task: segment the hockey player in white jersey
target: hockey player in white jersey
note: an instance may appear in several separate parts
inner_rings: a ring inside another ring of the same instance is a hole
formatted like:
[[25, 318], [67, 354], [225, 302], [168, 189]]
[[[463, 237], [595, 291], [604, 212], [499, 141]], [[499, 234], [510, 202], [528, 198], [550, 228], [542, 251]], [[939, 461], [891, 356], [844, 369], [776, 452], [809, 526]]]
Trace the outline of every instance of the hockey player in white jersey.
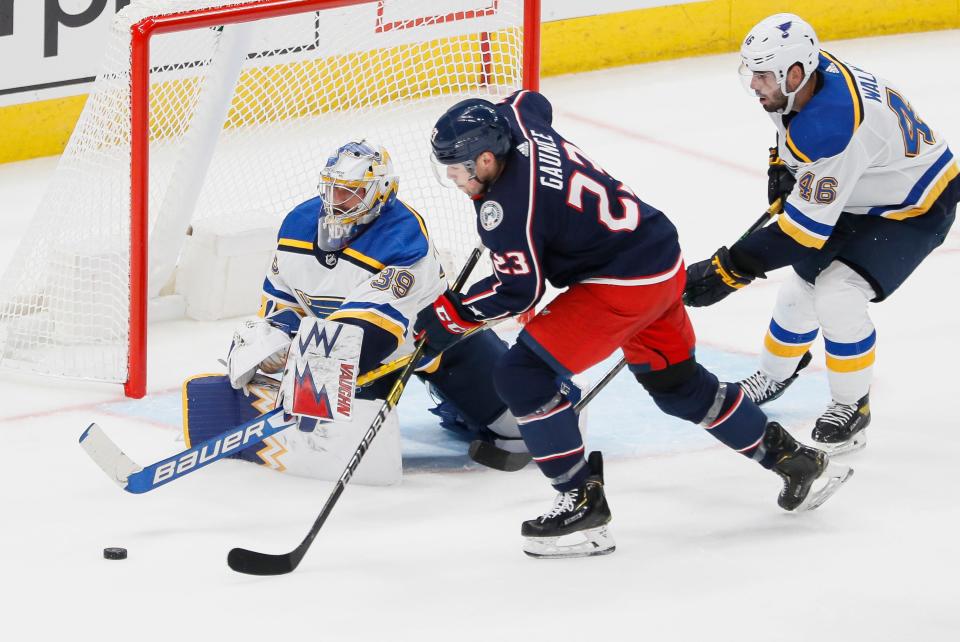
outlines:
[[[263, 283], [263, 300], [258, 320], [247, 322], [236, 332], [229, 356], [229, 385], [223, 377], [200, 377], [185, 385], [187, 438], [196, 442], [225, 427], [221, 415], [202, 410], [210, 398], [221, 402], [226, 391], [239, 409], [232, 419], [236, 424], [272, 407], [279, 384], [256, 375], [285, 372], [282, 399], [288, 409], [292, 372], [287, 358], [312, 334], [334, 335], [340, 325], [362, 329], [362, 345], [357, 354], [361, 374], [414, 351], [410, 331], [418, 310], [432, 303], [448, 286], [422, 216], [397, 197], [399, 180], [386, 149], [363, 141], [346, 143], [334, 152], [321, 172], [319, 195], [295, 207], [281, 223], [275, 255]], [[439, 400], [442, 425], [495, 442], [504, 450], [525, 450], [515, 419], [493, 389], [492, 366], [507, 347], [492, 331], [484, 329], [416, 370]], [[242, 453], [240, 457], [278, 469], [320, 478], [338, 478], [397, 376], [396, 372], [357, 390], [351, 425], [301, 420], [300, 431], [289, 429]], [[391, 415], [354, 478], [362, 483], [388, 484], [399, 480], [401, 466], [396, 412]], [[228, 387], [252, 393], [246, 403]], [[294, 341], [301, 327], [309, 327]]]
[[689, 266], [685, 302], [695, 306], [711, 305], [771, 270], [790, 265], [794, 271], [781, 288], [764, 342], [759, 371], [739, 384], [758, 405], [780, 396], [810, 359], [808, 348], [822, 329], [832, 401], [813, 428], [813, 440], [834, 453], [853, 450], [866, 444], [864, 430], [870, 421], [869, 393], [876, 348], [876, 331], [868, 313], [868, 303], [886, 300], [930, 252], [942, 243], [953, 222], [960, 193], [957, 164], [943, 137], [921, 118], [902, 92], [885, 80], [821, 50], [814, 29], [795, 14], [777, 14], [764, 19], [749, 32], [741, 47], [741, 76], [749, 91], [770, 115], [778, 133], [778, 147], [771, 151], [768, 191], [770, 203], [782, 198], [785, 207], [777, 222], [717, 252], [711, 258]]

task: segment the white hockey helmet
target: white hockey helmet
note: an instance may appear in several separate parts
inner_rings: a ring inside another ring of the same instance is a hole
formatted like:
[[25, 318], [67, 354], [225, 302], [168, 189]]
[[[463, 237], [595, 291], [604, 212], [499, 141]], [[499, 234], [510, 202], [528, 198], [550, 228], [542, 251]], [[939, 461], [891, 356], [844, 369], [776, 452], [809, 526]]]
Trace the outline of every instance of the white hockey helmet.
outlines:
[[[759, 73], [771, 73], [783, 94], [787, 97], [787, 106], [779, 113], [787, 113], [791, 111], [796, 93], [808, 82], [819, 63], [819, 41], [812, 26], [795, 14], [781, 13], [765, 18], [752, 28], [741, 45], [741, 60], [740, 71], [741, 79], [750, 94], [755, 95], [749, 84], [753, 75]], [[788, 91], [786, 85], [787, 73], [792, 66], [798, 63], [803, 67], [804, 77], [799, 86], [792, 92]]]
[[360, 140], [342, 145], [328, 159], [321, 173], [319, 188], [323, 204], [323, 211], [318, 223], [318, 246], [325, 251], [335, 251], [343, 249], [380, 215], [382, 210], [396, 199], [399, 177], [395, 174], [391, 159], [385, 148]]

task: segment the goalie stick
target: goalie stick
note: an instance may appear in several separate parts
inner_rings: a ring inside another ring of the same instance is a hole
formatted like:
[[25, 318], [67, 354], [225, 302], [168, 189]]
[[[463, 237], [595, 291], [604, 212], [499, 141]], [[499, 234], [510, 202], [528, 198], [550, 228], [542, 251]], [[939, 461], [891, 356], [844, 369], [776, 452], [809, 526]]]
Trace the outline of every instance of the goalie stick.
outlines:
[[[335, 506], [368, 449], [377, 435], [386, 418], [396, 405], [425, 349], [425, 342], [422, 338], [417, 343], [410, 362], [405, 366], [347, 465], [312, 526], [300, 544], [290, 552], [283, 554], [268, 554], [241, 548], [234, 548], [228, 552], [227, 563], [231, 569], [238, 572], [255, 575], [276, 575], [288, 573], [296, 569]], [[452, 287], [455, 292], [461, 289], [481, 256], [482, 246], [477, 246], [472, 252]]]
[[[468, 455], [475, 462], [490, 468], [506, 472], [514, 472], [522, 469], [533, 459], [529, 453], [521, 452], [513, 452], [500, 448], [493, 443], [481, 440], [473, 440], [469, 446]], [[585, 395], [576, 403], [573, 410], [578, 413], [627, 365], [624, 357], [619, 362]], [[782, 199], [778, 198], [744, 233], [740, 238], [741, 240], [757, 231], [775, 216], [782, 212]]]
[[79, 443], [96, 464], [125, 491], [136, 494], [147, 492], [261, 441], [297, 423], [296, 417], [284, 415], [281, 407], [237, 426], [172, 456], [145, 467], [138, 465], [117, 446], [96, 423], [92, 423], [80, 436]]

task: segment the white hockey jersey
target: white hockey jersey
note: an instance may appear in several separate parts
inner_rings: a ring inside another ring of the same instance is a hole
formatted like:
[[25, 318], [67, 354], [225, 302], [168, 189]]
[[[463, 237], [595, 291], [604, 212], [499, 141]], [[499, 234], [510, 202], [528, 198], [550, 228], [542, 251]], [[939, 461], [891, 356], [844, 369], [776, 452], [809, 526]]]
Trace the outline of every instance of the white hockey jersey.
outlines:
[[778, 221], [781, 230], [802, 245], [815, 248], [823, 247], [841, 213], [880, 216], [898, 220], [923, 215], [958, 172], [957, 163], [945, 141], [924, 122], [902, 94], [885, 80], [821, 51], [818, 69], [823, 84], [801, 111], [789, 115], [771, 114], [779, 133], [779, 154], [798, 180]]
[[264, 281], [260, 317], [272, 317], [289, 308], [300, 316], [309, 315], [329, 320], [360, 319], [391, 333], [397, 341], [397, 348], [387, 359], [392, 360], [413, 351], [413, 343], [409, 335], [418, 312], [433, 302], [446, 288], [447, 284], [422, 217], [405, 203], [396, 200], [347, 248], [339, 252], [325, 252], [316, 247], [317, 227], [322, 205], [320, 196], [299, 204], [288, 214], [280, 227], [275, 255]]

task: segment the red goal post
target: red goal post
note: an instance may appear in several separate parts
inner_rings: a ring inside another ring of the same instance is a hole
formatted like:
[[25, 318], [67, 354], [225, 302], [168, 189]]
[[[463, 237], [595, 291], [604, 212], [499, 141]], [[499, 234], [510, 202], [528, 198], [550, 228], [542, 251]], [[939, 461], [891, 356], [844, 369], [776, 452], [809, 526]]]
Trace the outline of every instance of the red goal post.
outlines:
[[[20, 249], [10, 269], [0, 282], [0, 364], [66, 377], [123, 382], [126, 395], [137, 399], [146, 393], [148, 306], [172, 275], [182, 248], [183, 231], [197, 224], [198, 217], [231, 216], [249, 206], [277, 223], [291, 204], [312, 197], [319, 166], [332, 141], [348, 132], [369, 130], [387, 146], [399, 166], [401, 197], [424, 209], [436, 244], [452, 257], [473, 247], [455, 210], [462, 206], [433, 191], [424, 149], [429, 133], [428, 117], [435, 119], [446, 105], [467, 96], [500, 97], [519, 87], [538, 89], [540, 0], [246, 0], [137, 0], [118, 15], [112, 37], [129, 28], [129, 38], [105, 63], [52, 183], [34, 239], [56, 238], [49, 253]], [[74, 221], [63, 211], [92, 200], [90, 215], [72, 210]], [[116, 240], [127, 233], [130, 247], [118, 250]], [[113, 327], [114, 317], [125, 317], [127, 327]], [[125, 224], [115, 221], [121, 209], [129, 212]], [[116, 272], [127, 271], [122, 287]]]

